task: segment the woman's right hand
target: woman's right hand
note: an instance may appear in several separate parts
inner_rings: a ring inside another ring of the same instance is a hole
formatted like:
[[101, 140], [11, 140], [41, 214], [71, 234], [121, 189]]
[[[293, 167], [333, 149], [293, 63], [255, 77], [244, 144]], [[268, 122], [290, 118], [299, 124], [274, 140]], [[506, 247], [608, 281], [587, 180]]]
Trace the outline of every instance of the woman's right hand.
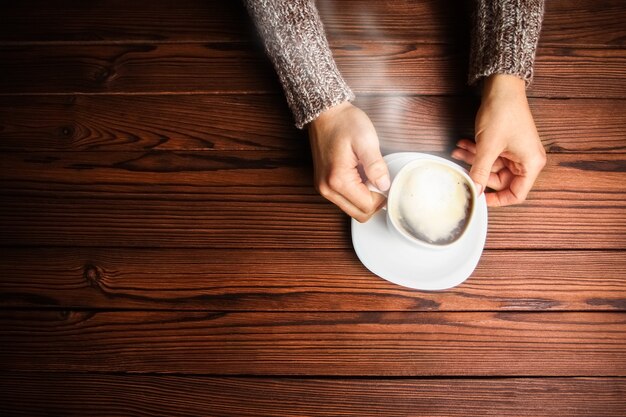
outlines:
[[348, 102], [344, 102], [325, 111], [309, 124], [308, 128], [313, 157], [315, 182], [316, 188], [321, 195], [338, 206], [343, 211], [360, 222], [366, 222], [384, 203], [385, 197], [369, 190], [359, 172], [360, 166], [369, 181], [382, 191], [388, 190], [390, 185], [389, 173], [380, 151], [379, 141], [374, 126], [365, 112]]

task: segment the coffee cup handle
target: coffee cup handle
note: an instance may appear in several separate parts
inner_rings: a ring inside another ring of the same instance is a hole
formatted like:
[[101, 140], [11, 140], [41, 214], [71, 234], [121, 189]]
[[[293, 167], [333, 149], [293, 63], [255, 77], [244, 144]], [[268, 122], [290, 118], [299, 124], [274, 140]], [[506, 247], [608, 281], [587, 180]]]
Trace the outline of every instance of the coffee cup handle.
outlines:
[[[370, 181], [366, 181], [365, 184], [370, 191], [373, 192], [383, 195], [386, 199], [388, 196], [388, 192], [382, 191], [378, 188], [372, 183]], [[385, 202], [385, 204], [382, 208], [385, 210], [387, 209], [387, 205]]]

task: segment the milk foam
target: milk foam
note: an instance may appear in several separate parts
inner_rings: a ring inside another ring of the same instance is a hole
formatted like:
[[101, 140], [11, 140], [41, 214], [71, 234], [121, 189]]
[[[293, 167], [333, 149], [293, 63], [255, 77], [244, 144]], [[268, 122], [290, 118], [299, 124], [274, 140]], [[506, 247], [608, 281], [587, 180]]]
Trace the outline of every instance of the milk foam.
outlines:
[[409, 233], [421, 239], [431, 243], [447, 243], [455, 240], [462, 233], [465, 228], [471, 206], [471, 195], [465, 178], [452, 169], [445, 166], [433, 163], [425, 163], [416, 166], [403, 174], [400, 186], [401, 193], [396, 196], [397, 217], [400, 223]]

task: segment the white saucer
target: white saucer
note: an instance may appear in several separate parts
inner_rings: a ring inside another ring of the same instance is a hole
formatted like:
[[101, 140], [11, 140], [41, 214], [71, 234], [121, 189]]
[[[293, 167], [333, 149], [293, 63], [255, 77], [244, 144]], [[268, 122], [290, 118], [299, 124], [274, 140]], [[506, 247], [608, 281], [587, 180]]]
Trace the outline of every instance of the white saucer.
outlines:
[[[481, 256], [486, 240], [488, 221], [486, 200], [483, 193], [475, 204], [475, 217], [461, 238], [452, 248], [433, 250], [416, 247], [393, 235], [387, 228], [385, 210], [380, 210], [365, 224], [352, 219], [352, 239], [355, 252], [365, 267], [378, 276], [395, 284], [419, 290], [441, 290], [451, 288], [460, 284], [472, 274]], [[433, 155], [410, 152], [388, 154], [385, 158], [390, 171], [396, 171], [410, 161], [423, 158], [440, 160], [444, 159]]]

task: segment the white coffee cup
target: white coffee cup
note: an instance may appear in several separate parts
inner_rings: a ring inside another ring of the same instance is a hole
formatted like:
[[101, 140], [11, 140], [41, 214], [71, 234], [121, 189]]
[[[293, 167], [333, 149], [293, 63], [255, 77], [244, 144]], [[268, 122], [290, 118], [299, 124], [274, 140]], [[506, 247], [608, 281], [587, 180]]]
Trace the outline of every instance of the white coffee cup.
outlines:
[[449, 248], [459, 241], [472, 222], [478, 196], [475, 184], [464, 169], [454, 163], [439, 157], [431, 156], [414, 160], [404, 165], [388, 164], [391, 178], [391, 185], [388, 192], [383, 192], [368, 182], [368, 189], [384, 195], [388, 198], [385, 208], [387, 226], [390, 231], [413, 245], [428, 249], [440, 249]]

